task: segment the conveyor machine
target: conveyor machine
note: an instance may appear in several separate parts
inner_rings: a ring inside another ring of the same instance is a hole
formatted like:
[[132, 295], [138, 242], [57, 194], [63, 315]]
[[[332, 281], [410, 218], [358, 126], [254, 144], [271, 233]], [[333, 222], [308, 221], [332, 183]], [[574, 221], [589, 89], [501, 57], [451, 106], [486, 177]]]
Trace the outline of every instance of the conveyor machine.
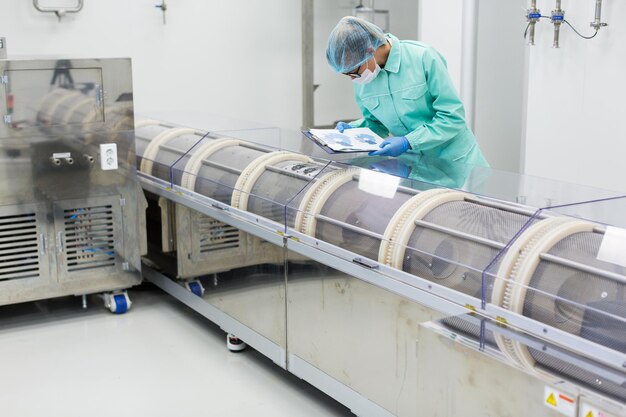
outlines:
[[[440, 332], [433, 339], [471, 347], [481, 361], [497, 363], [538, 390], [534, 415], [561, 415], [563, 410], [542, 395], [557, 384], [567, 398], [591, 398], [605, 415], [626, 415], [626, 270], [623, 229], [608, 225], [598, 214], [615, 213], [626, 201], [623, 195], [595, 190], [580, 197], [564, 197], [557, 208], [554, 198], [533, 199], [534, 180], [518, 181], [491, 196], [494, 175], [476, 175], [473, 168], [451, 163], [448, 168], [466, 173], [466, 186], [450, 190], [416, 175], [401, 178], [355, 166], [372, 160], [363, 159], [340, 163], [244, 141], [231, 134], [209, 134], [156, 121], [139, 121], [136, 129], [143, 187], [167, 214], [157, 216], [168, 231], [157, 236], [161, 247], [172, 249], [163, 238], [178, 242], [176, 279], [195, 277], [209, 289], [198, 298], [157, 272], [149, 269], [146, 276], [193, 308], [240, 337], [279, 364], [343, 402], [359, 415], [422, 415], [420, 410], [433, 409], [433, 415], [457, 415], [445, 407], [426, 406], [429, 376], [419, 361], [421, 332]], [[486, 401], [494, 387], [484, 386], [478, 390], [484, 393], [483, 415], [527, 416], [524, 408]], [[437, 401], [452, 401], [455, 389], [465, 389], [451, 384], [432, 388], [449, 392]], [[216, 249], [199, 259], [204, 241], [216, 242]], [[495, 384], [500, 375], [483, 366], [486, 379]], [[500, 387], [503, 395], [523, 396], [505, 384]], [[532, 207], [528, 201], [549, 201], [553, 207]], [[274, 264], [271, 274], [259, 274], [261, 265]], [[437, 348], [442, 356], [434, 359], [446, 363], [445, 349]], [[425, 325], [434, 320], [446, 325]], [[195, 270], [180, 265], [194, 263]], [[575, 417], [584, 409], [576, 405]]]
[[141, 207], [143, 196], [137, 185], [133, 128], [134, 124], [130, 59], [0, 59], [0, 111], [2, 118], [0, 125], [0, 285], [0, 305], [71, 295], [82, 295], [105, 292], [105, 303], [114, 313], [122, 313], [130, 308], [130, 300], [124, 290], [141, 282], [141, 253], [145, 245]]

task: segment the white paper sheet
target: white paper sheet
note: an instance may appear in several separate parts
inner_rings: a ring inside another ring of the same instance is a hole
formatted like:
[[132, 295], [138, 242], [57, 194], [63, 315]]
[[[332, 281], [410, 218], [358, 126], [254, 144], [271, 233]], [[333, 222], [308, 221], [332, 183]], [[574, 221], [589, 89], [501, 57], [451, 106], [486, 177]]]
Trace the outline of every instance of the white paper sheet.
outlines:
[[354, 128], [345, 130], [341, 133], [335, 129], [312, 129], [308, 131], [320, 141], [325, 144], [334, 151], [369, 151], [378, 150], [384, 139], [379, 136], [368, 128]]
[[368, 193], [385, 198], [392, 198], [394, 197], [400, 182], [400, 178], [382, 173], [361, 169], [360, 171], [358, 187], [361, 190]]
[[598, 252], [597, 257], [598, 260], [626, 267], [626, 229], [608, 226]]

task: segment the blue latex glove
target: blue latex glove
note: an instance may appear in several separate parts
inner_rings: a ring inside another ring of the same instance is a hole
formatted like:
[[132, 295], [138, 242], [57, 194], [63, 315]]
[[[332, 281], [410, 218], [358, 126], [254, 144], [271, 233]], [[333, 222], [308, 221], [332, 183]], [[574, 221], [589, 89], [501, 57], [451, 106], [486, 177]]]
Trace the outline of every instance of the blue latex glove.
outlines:
[[400, 155], [410, 149], [410, 145], [406, 137], [392, 137], [382, 142], [380, 146], [381, 149], [374, 151], [368, 153], [369, 156], [391, 156], [396, 157]]
[[341, 133], [343, 133], [344, 130], [353, 128], [350, 124], [342, 121], [339, 121], [335, 127], [336, 131], [337, 130]]

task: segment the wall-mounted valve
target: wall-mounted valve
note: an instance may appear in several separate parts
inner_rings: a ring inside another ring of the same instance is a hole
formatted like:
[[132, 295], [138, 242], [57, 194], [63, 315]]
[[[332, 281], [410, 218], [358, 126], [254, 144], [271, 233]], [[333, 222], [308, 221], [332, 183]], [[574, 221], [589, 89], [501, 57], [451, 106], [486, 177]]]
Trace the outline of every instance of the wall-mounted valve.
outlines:
[[596, 33], [600, 28], [608, 26], [608, 24], [601, 21], [602, 0], [596, 0], [595, 12], [595, 16], [594, 21], [590, 23], [590, 26], [595, 29]]
[[556, 0], [556, 6], [555, 10], [552, 10], [550, 19], [554, 26], [554, 30], [553, 47], [555, 48], [559, 48], [560, 28], [564, 21], [564, 17], [565, 13], [561, 6], [561, 0]]
[[527, 11], [526, 17], [528, 24], [528, 29], [529, 45], [534, 45], [535, 33], [535, 26], [541, 17], [541, 12], [536, 6], [537, 0], [532, 0], [530, 8]]
[[565, 19], [565, 12], [562, 8], [562, 0], [556, 0], [556, 5], [555, 9], [551, 11], [551, 16], [543, 16], [537, 6], [537, 0], [531, 0], [531, 5], [526, 11], [527, 26], [524, 35], [525, 39], [528, 35], [529, 40], [528, 45], [535, 45], [535, 26], [542, 18], [549, 19], [554, 26], [553, 37], [553, 48], [560, 48], [560, 30], [562, 25], [565, 24], [580, 37], [584, 39], [592, 39], [597, 35], [600, 28], [608, 26], [608, 24], [603, 22], [601, 18], [602, 4], [602, 0], [595, 0], [595, 13], [594, 20], [589, 25], [596, 30], [592, 35], [587, 36], [580, 33], [569, 21]]

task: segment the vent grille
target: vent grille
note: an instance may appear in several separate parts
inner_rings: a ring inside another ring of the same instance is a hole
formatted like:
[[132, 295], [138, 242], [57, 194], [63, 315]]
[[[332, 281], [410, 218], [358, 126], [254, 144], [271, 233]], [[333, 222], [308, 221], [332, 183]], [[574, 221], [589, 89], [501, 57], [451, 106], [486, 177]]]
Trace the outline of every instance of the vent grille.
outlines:
[[111, 205], [68, 209], [64, 210], [65, 258], [68, 272], [115, 266], [115, 240], [113, 210]]
[[205, 253], [214, 251], [239, 247], [239, 230], [232, 226], [225, 224], [207, 216], [202, 216], [199, 223], [200, 251], [201, 253]]
[[6, 216], [0, 216], [0, 281], [22, 278], [39, 277], [39, 266], [40, 262], [36, 215], [32, 213]]

